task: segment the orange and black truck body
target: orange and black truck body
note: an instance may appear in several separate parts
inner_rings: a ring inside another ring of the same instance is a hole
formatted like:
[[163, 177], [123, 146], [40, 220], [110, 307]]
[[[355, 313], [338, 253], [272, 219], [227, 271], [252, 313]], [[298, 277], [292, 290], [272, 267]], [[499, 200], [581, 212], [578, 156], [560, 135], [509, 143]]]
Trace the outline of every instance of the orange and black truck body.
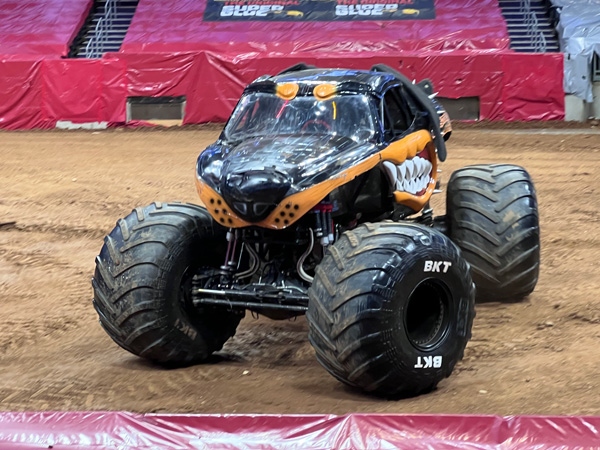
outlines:
[[356, 215], [378, 217], [384, 212], [402, 209], [408, 214], [418, 212], [429, 200], [437, 184], [437, 162], [446, 158], [445, 142], [451, 131], [450, 122], [446, 113], [433, 99], [430, 82], [415, 84], [386, 66], [375, 66], [369, 71], [313, 68], [309, 66], [301, 66], [274, 76], [262, 76], [247, 87], [219, 139], [200, 154], [197, 163], [196, 183], [200, 199], [217, 222], [232, 229], [253, 226], [276, 230], [288, 228], [314, 209], [325, 199], [331, 207], [334, 218], [351, 221]]

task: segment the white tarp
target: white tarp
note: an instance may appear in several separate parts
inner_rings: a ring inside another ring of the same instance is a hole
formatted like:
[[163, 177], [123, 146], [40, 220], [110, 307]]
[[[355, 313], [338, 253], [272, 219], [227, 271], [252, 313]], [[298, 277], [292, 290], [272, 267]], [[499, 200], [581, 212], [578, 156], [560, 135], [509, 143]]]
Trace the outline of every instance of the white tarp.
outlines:
[[572, 94], [589, 102], [593, 102], [591, 72], [591, 66], [594, 53], [600, 54], [600, 0], [551, 0], [552, 4], [557, 7], [560, 14], [557, 29], [559, 35], [561, 51], [565, 54], [565, 69], [564, 84], [565, 92]]

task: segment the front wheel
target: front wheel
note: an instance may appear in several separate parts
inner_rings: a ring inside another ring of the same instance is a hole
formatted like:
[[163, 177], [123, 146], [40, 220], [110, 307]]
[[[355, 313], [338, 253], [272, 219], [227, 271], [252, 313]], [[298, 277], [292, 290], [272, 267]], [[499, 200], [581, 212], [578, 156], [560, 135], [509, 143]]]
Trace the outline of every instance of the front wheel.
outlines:
[[311, 288], [308, 314], [309, 338], [318, 360], [329, 373], [346, 384], [377, 394], [387, 396], [412, 396], [431, 390], [445, 377], [450, 375], [456, 363], [462, 358], [465, 347], [470, 337], [474, 313], [474, 289], [468, 265], [460, 255], [459, 249], [444, 235], [432, 229], [417, 225], [384, 222], [373, 224], [365, 224], [345, 233], [335, 244], [329, 247], [322, 261], [319, 265]]
[[195, 308], [191, 300], [192, 279], [199, 270], [212, 271], [223, 259], [224, 251], [219, 243], [225, 243], [225, 230], [214, 222], [205, 209], [195, 205], [180, 203], [155, 203], [144, 208], [137, 208], [125, 218], [118, 221], [117, 225], [106, 238], [96, 262], [95, 274], [92, 280], [94, 292], [94, 306], [104, 329], [117, 344], [134, 354], [159, 363], [168, 364], [186, 364], [203, 361], [212, 353], [221, 349], [226, 340], [233, 336], [244, 313], [217, 307]]

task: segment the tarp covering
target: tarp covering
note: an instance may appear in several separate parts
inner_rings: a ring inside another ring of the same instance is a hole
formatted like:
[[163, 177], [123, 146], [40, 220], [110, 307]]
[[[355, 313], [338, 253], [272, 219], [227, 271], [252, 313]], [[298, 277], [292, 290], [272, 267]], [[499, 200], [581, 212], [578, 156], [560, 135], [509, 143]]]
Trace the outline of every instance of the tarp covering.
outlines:
[[557, 28], [559, 35], [561, 51], [565, 53], [565, 68], [564, 86], [565, 92], [572, 94], [589, 102], [593, 102], [592, 81], [590, 76], [592, 60], [595, 52], [600, 54], [600, 3], [596, 0], [551, 0], [559, 13], [559, 21]]
[[[368, 69], [378, 63], [384, 63], [398, 70], [410, 79], [420, 80], [430, 78], [440, 96], [448, 98], [480, 97], [480, 118], [490, 120], [561, 120], [564, 116], [564, 96], [562, 88], [562, 54], [528, 54], [510, 53], [476, 54], [454, 52], [450, 54], [433, 53], [428, 55], [384, 55], [363, 54], [353, 57], [303, 58], [306, 63], [322, 67], [341, 67], [357, 69]], [[213, 121], [222, 121], [228, 117], [246, 84], [266, 73], [272, 74], [299, 61], [291, 57], [256, 58], [251, 56], [233, 58], [211, 53], [199, 55], [197, 63], [201, 71], [197, 84], [192, 82], [199, 95], [196, 99], [201, 104], [189, 105], [190, 111], [186, 110], [186, 123]], [[187, 117], [197, 112], [201, 115]], [[126, 54], [118, 57], [127, 58]]]
[[0, 447], [4, 450], [31, 448], [47, 448], [73, 450], [92, 448], [96, 450], [161, 449], [262, 449], [294, 450], [307, 449], [411, 449], [454, 450], [458, 448], [479, 450], [496, 449], [510, 450], [531, 449], [590, 449], [600, 447], [600, 417], [555, 417], [521, 416], [506, 417], [465, 415], [401, 415], [351, 414], [343, 416], [319, 415], [145, 415], [122, 412], [47, 412], [15, 413], [0, 413]]
[[23, 55], [34, 55], [38, 58], [42, 56], [49, 58], [58, 58], [68, 54], [70, 44], [83, 24], [94, 0], [0, 0], [0, 59], [7, 59], [14, 58], [23, 59]]
[[[175, 4], [161, 0], [140, 0], [136, 12], [121, 49], [125, 53], [157, 52], [206, 51], [232, 55], [255, 52], [259, 55], [277, 56], [314, 54], [349, 53], [365, 52], [394, 53], [401, 51], [415, 51], [434, 50], [438, 51], [508, 49], [510, 42], [506, 24], [496, 0], [435, 0], [435, 20], [354, 20], [336, 21], [335, 25], [309, 20], [310, 14], [298, 14], [305, 10], [301, 4], [310, 0], [262, 0], [261, 5], [285, 6], [282, 14], [268, 14], [268, 24], [261, 20], [243, 21], [233, 17], [231, 21], [209, 21], [204, 19], [204, 13], [208, 0], [180, 0]], [[340, 4], [354, 6], [353, 11], [361, 4], [376, 5], [393, 5], [401, 11], [415, 11], [421, 0], [340, 0]], [[231, 0], [220, 4], [242, 6], [256, 4], [254, 0]], [[337, 0], [321, 0], [315, 3], [331, 3], [338, 4]], [[248, 15], [257, 12], [245, 10]]]
[[[222, 122], [228, 118], [245, 86], [260, 75], [273, 74], [299, 61], [293, 57], [259, 57], [253, 54], [231, 56], [200, 52], [170, 54], [108, 54], [103, 60], [84, 60], [0, 61], [0, 128], [11, 129], [53, 128], [59, 119], [74, 122], [103, 122], [124, 123], [126, 119], [127, 96], [186, 96], [185, 123]], [[440, 96], [449, 98], [480, 97], [480, 119], [497, 120], [560, 120], [564, 118], [564, 96], [562, 88], [563, 59], [561, 54], [483, 53], [466, 53], [436, 54], [426, 56], [395, 54], [380, 56], [364, 53], [354, 57], [304, 58], [305, 62], [323, 67], [337, 67], [367, 69], [378, 63], [387, 64], [413, 79], [431, 78]]]
[[11, 129], [54, 128], [58, 120], [65, 120], [78, 123], [91, 122], [124, 122], [126, 114], [126, 65], [120, 61], [72, 59], [50, 60], [36, 61], [0, 61], [0, 128]]

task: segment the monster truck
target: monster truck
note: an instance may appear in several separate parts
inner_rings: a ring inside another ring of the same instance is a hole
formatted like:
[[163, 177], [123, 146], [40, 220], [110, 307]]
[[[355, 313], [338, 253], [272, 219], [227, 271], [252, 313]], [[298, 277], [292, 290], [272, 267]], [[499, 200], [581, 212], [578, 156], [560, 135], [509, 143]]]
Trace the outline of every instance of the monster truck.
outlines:
[[94, 305], [104, 329], [117, 344], [136, 355], [170, 366], [202, 362], [232, 337], [246, 310], [274, 319], [287, 319], [306, 313], [311, 344], [321, 365], [341, 382], [382, 396], [409, 396], [429, 391], [453, 371], [471, 335], [476, 291], [479, 300], [514, 300], [530, 294], [537, 282], [539, 263], [539, 230], [536, 197], [532, 180], [523, 168], [510, 165], [476, 165], [457, 170], [449, 179], [446, 215], [434, 217], [428, 201], [440, 188], [438, 162], [446, 159], [445, 140], [452, 134], [448, 115], [435, 100], [429, 80], [416, 84], [386, 65], [375, 65], [370, 71], [322, 69], [300, 64], [273, 76], [263, 76], [248, 85], [218, 140], [198, 156], [195, 178], [201, 204], [157, 203], [135, 209], [117, 224], [104, 241], [93, 276]]

